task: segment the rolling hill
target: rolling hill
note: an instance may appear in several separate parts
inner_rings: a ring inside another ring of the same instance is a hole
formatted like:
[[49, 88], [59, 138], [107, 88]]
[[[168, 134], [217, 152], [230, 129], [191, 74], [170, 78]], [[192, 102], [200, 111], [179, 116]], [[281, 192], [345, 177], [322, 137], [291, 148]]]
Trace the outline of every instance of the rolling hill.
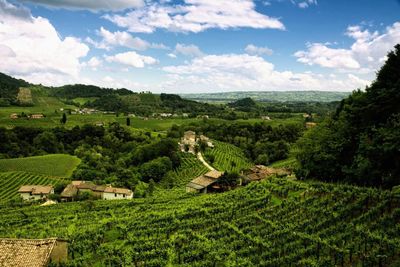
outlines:
[[24, 158], [6, 159], [0, 159], [0, 172], [11, 172], [20, 171], [33, 174], [50, 176], [53, 177], [70, 177], [72, 174], [75, 168], [79, 165], [80, 161], [77, 157], [63, 154], [49, 154], [51, 155], [28, 157]]

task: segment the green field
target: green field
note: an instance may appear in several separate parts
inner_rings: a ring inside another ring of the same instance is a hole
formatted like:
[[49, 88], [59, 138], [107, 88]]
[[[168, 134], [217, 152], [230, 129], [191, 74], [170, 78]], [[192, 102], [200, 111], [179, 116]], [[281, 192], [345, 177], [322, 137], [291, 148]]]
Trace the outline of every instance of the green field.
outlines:
[[74, 156], [67, 155], [63, 154], [54, 154], [50, 155], [40, 156], [21, 158], [9, 159], [0, 159], [0, 172], [6, 172], [21, 171], [33, 174], [35, 174], [56, 177], [70, 177], [75, 169], [80, 163], [80, 159]]
[[241, 170], [250, 168], [253, 164], [249, 162], [241, 149], [233, 145], [226, 143], [213, 140], [214, 148], [212, 149], [206, 149], [204, 154], [207, 161], [208, 155], [213, 155], [215, 159], [211, 165], [220, 171], [231, 171], [240, 172]]
[[0, 203], [13, 199], [18, 199], [19, 195], [18, 194], [18, 190], [20, 186], [25, 185], [51, 185], [55, 186], [61, 182], [68, 181], [61, 178], [57, 178], [40, 175], [36, 175], [31, 173], [23, 172], [0, 172]]
[[224, 193], [193, 196], [189, 194], [122, 201], [105, 201], [68, 203], [44, 207], [26, 207], [18, 208], [4, 207], [0, 215], [0, 237], [33, 238], [58, 237], [69, 240], [69, 266], [308, 266], [399, 266], [400, 244], [399, 218], [400, 210], [400, 198], [389, 191], [320, 183], [308, 183], [279, 179], [272, 179], [253, 183], [248, 186]]

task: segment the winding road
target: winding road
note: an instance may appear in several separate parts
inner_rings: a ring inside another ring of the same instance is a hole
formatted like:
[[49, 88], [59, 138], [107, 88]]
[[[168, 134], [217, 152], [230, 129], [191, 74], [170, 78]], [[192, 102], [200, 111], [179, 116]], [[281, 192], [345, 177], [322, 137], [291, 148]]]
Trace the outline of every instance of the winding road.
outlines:
[[200, 160], [203, 164], [204, 165], [211, 171], [213, 171], [216, 169], [214, 168], [205, 161], [202, 154], [200, 153], [202, 152], [198, 152], [197, 155], [198, 160]]

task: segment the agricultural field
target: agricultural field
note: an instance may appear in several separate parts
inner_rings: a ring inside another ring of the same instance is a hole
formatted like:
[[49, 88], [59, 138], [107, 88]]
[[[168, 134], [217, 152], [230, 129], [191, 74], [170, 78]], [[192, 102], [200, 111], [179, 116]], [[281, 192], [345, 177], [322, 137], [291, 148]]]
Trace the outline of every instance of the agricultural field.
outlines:
[[10, 200], [19, 198], [18, 191], [19, 187], [23, 185], [52, 185], [54, 186], [62, 182], [67, 182], [69, 179], [51, 177], [47, 176], [34, 174], [20, 171], [15, 172], [0, 172], [0, 204]]
[[214, 148], [212, 149], [206, 149], [204, 154], [206, 161], [211, 154], [214, 158], [214, 162], [208, 162], [215, 168], [220, 171], [240, 172], [241, 170], [250, 168], [253, 164], [250, 162], [248, 160], [241, 149], [233, 145], [226, 143], [213, 140]]
[[103, 201], [61, 204], [47, 207], [22, 207], [18, 208], [4, 207], [0, 215], [0, 237], [39, 238], [55, 236], [69, 240], [69, 266], [291, 266], [399, 266], [400, 244], [400, 233], [398, 227], [400, 220], [400, 198], [394, 192], [360, 187], [310, 182], [302, 182], [273, 178], [221, 194], [191, 195], [181, 195], [119, 201]]
[[28, 157], [24, 158], [6, 159], [0, 159], [0, 172], [11, 172], [20, 171], [29, 173], [33, 174], [49, 176], [54, 177], [70, 177], [75, 169], [80, 163], [80, 159], [74, 156], [67, 155], [63, 154], [51, 154], [51, 155]]
[[168, 188], [169, 189], [173, 188], [182, 191], [180, 192], [185, 192], [185, 185], [192, 180], [197, 177], [209, 171], [193, 154], [185, 153], [180, 153], [181, 162], [181, 166], [176, 170], [169, 173], [167, 175], [161, 182], [160, 186], [164, 189]]
[[31, 89], [27, 88], [19, 88], [18, 94], [17, 96], [17, 100], [20, 104], [25, 105], [29, 105], [33, 104]]

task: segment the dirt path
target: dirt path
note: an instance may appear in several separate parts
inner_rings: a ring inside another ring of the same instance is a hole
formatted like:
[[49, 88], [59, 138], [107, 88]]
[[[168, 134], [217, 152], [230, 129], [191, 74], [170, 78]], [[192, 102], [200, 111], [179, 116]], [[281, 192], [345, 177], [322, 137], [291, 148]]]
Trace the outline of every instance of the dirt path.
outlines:
[[203, 164], [204, 165], [211, 171], [215, 170], [215, 168], [214, 168], [205, 161], [202, 154], [200, 153], [202, 152], [198, 152], [197, 155], [197, 157]]

